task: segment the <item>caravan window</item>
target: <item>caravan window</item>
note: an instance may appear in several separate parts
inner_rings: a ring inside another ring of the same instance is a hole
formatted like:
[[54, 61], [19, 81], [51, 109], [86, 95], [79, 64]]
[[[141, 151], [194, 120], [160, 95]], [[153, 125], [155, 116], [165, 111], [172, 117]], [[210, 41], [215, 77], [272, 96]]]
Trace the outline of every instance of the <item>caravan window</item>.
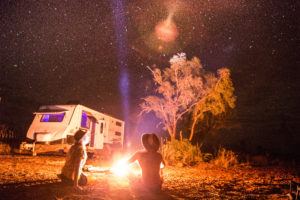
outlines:
[[86, 112], [83, 111], [82, 113], [81, 122], [81, 127], [85, 128], [89, 128], [90, 124], [90, 120]]
[[103, 133], [104, 125], [105, 124], [101, 123], [100, 128], [100, 133]]
[[41, 118], [41, 122], [62, 122], [64, 118], [65, 114], [66, 113], [61, 113], [57, 114], [43, 114]]
[[121, 136], [122, 135], [121, 132], [115, 132], [116, 137], [117, 136]]

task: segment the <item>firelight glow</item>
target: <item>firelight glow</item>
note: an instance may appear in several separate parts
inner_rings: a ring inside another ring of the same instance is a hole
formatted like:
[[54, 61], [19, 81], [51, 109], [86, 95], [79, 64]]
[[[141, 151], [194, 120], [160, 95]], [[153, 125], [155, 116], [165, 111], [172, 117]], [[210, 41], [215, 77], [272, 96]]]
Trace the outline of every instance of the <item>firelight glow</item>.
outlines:
[[112, 166], [111, 171], [114, 174], [118, 176], [123, 177], [129, 174], [129, 172], [130, 168], [128, 162], [127, 164], [127, 159], [122, 159], [118, 161]]
[[127, 157], [122, 159], [121, 159], [114, 163], [110, 170], [113, 174], [120, 177], [124, 177], [129, 175], [133, 175], [137, 176], [141, 175], [141, 170], [139, 164], [136, 162], [135, 162], [131, 164], [127, 163], [128, 159]]

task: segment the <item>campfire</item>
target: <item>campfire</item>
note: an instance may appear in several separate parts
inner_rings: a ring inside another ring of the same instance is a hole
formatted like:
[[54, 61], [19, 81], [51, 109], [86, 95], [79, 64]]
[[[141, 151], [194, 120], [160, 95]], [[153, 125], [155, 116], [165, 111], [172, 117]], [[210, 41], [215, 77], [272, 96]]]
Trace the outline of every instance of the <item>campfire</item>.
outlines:
[[105, 173], [112, 174], [118, 177], [135, 176], [140, 176], [142, 173], [139, 163], [137, 161], [133, 163], [128, 163], [129, 156], [125, 156], [113, 162], [112, 166], [110, 167], [101, 167], [90, 165], [88, 165], [85, 167], [86, 171], [98, 173]]
[[[129, 176], [127, 175], [141, 176], [142, 173], [141, 168], [138, 162], [136, 160], [135, 162], [130, 164], [127, 162], [129, 158], [130, 157], [126, 157], [116, 161], [112, 166], [110, 169], [111, 173], [112, 173], [117, 176], [122, 177]], [[161, 163], [160, 166], [161, 170], [162, 169], [165, 167], [163, 163]]]
[[114, 163], [111, 168], [110, 171], [117, 176], [122, 177], [126, 176], [132, 173], [133, 171], [134, 173], [134, 168], [133, 168], [130, 163], [129, 165], [127, 162], [128, 158], [123, 158], [119, 160]]

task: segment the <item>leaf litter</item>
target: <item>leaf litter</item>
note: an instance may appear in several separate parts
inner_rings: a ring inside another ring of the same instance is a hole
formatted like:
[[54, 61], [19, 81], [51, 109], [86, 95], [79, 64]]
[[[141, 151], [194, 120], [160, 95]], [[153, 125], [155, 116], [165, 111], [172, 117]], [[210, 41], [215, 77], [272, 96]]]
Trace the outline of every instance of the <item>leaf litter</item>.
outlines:
[[63, 200], [72, 199], [84, 200], [117, 199], [212, 199], [287, 199], [287, 194], [289, 191], [289, 183], [298, 173], [291, 169], [285, 168], [281, 166], [259, 167], [254, 167], [243, 165], [227, 169], [219, 167], [209, 163], [201, 163], [197, 166], [193, 167], [166, 167], [164, 170], [164, 177], [163, 192], [159, 194], [143, 193], [136, 192], [131, 186], [128, 178], [121, 178], [108, 173], [96, 173], [86, 172], [90, 183], [84, 187], [83, 191], [74, 191], [71, 186], [63, 185], [57, 177], [64, 163], [64, 157], [46, 156], [39, 156], [35, 157], [27, 156], [1, 156], [0, 170], [0, 199], [59, 199]]

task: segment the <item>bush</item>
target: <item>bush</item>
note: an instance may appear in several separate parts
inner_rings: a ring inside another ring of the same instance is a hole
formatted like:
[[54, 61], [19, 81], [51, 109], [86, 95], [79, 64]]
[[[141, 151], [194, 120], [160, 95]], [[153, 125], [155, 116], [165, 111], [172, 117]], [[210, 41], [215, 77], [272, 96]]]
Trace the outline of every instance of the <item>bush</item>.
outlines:
[[6, 125], [2, 124], [0, 124], [0, 154], [10, 154], [12, 149], [10, 145], [11, 145], [11, 143], [15, 138], [15, 133], [9, 129]]
[[11, 153], [11, 147], [7, 144], [0, 143], [0, 155], [4, 155], [2, 154], [7, 155]]
[[4, 142], [15, 138], [15, 133], [13, 131], [9, 130], [10, 129], [6, 126], [2, 124], [0, 124], [0, 141], [4, 141]]
[[187, 139], [182, 139], [184, 140], [179, 140], [167, 141], [162, 147], [162, 152], [163, 158], [168, 165], [179, 166], [192, 166], [200, 162], [201, 160], [201, 153], [199, 147], [197, 146], [192, 145]]
[[222, 167], [226, 168], [226, 169], [230, 167], [236, 166], [238, 163], [237, 155], [232, 151], [224, 149], [225, 148], [220, 148], [218, 152], [217, 156], [213, 161], [214, 164]]

